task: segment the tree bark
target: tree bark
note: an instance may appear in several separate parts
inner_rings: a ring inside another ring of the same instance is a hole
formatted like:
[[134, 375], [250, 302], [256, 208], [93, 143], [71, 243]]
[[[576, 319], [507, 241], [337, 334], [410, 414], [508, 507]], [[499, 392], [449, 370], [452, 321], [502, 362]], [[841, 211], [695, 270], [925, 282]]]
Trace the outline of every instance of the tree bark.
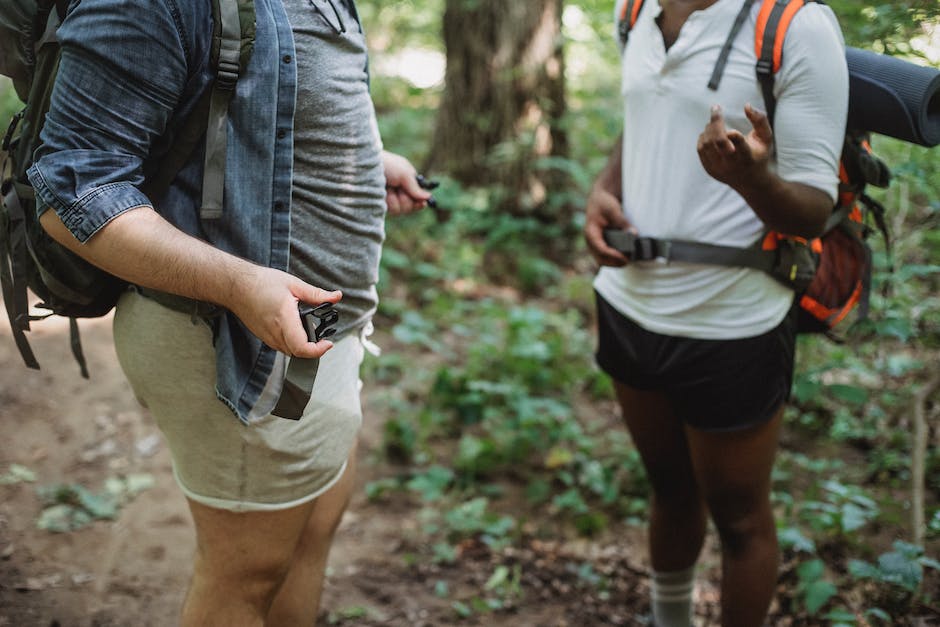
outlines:
[[498, 0], [447, 0], [443, 23], [447, 60], [444, 92], [427, 169], [443, 170], [465, 185], [501, 186], [507, 198], [500, 208], [521, 215], [535, 215], [544, 219], [558, 219], [557, 208], [549, 209], [553, 192], [560, 188], [561, 178], [535, 166], [539, 158], [567, 155], [567, 139], [559, 123], [565, 112], [563, 47], [561, 33], [562, 0], [528, 0], [521, 2]]

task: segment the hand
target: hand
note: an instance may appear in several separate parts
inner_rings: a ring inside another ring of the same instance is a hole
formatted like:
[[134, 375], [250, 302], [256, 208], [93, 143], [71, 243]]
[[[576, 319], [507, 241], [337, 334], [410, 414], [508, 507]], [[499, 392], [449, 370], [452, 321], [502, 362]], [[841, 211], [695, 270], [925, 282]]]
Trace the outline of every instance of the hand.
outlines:
[[737, 189], [743, 185], [753, 185], [755, 181], [768, 173], [767, 165], [770, 159], [773, 143], [773, 134], [767, 115], [747, 104], [744, 111], [752, 126], [752, 131], [746, 136], [735, 130], [726, 130], [721, 108], [715, 104], [711, 111], [711, 118], [703, 133], [699, 137], [697, 149], [702, 164], [708, 174], [717, 180]]
[[619, 267], [624, 266], [630, 261], [623, 254], [607, 245], [603, 237], [603, 230], [610, 228], [617, 228], [637, 232], [624, 215], [620, 200], [610, 192], [595, 185], [587, 201], [584, 234], [589, 250], [599, 265]]
[[317, 358], [327, 352], [334, 344], [325, 339], [311, 343], [298, 313], [298, 300], [315, 306], [327, 302], [336, 304], [342, 297], [341, 292], [324, 290], [308, 284], [296, 277], [278, 270], [253, 265], [253, 271], [246, 277], [235, 303], [230, 308], [246, 327], [267, 345], [285, 354], [302, 358]]
[[431, 195], [427, 190], [421, 188], [417, 181], [417, 171], [406, 158], [383, 150], [382, 157], [386, 180], [386, 200], [389, 213], [394, 216], [411, 213], [426, 207]]

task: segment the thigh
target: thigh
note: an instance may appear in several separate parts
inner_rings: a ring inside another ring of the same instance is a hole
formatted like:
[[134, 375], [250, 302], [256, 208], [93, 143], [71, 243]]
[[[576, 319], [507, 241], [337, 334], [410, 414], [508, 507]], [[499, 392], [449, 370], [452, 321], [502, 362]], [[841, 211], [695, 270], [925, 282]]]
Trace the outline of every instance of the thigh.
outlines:
[[693, 494], [696, 489], [685, 430], [682, 422], [673, 410], [669, 399], [661, 392], [638, 389], [615, 381], [615, 388], [625, 422], [646, 469], [653, 491], [660, 496]]
[[226, 583], [239, 589], [259, 583], [270, 582], [277, 583], [287, 572], [315, 504], [311, 502], [290, 508], [271, 511], [257, 511], [237, 512], [211, 507], [189, 498], [189, 504], [195, 526], [197, 543], [197, 564], [200, 571], [217, 585]]
[[771, 419], [754, 427], [728, 432], [717, 433], [701, 431], [687, 426], [686, 433], [696, 480], [716, 522], [741, 520], [768, 505], [771, 483], [771, 473], [777, 447], [783, 407], [779, 407]]

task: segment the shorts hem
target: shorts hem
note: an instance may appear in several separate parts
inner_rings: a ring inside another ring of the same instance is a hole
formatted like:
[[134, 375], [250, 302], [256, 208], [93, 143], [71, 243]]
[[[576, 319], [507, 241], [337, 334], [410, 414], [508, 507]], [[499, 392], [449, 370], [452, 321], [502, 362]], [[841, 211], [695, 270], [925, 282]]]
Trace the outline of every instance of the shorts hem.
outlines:
[[774, 406], [774, 409], [767, 414], [751, 421], [724, 426], [710, 427], [704, 427], [693, 424], [687, 420], [681, 419], [686, 426], [699, 432], [713, 434], [731, 433], [743, 431], [761, 426], [770, 421], [781, 407], [785, 406], [786, 401], [784, 401]]
[[335, 475], [324, 485], [312, 493], [291, 501], [280, 503], [265, 503], [205, 496], [194, 492], [185, 486], [178, 474], [174, 464], [173, 475], [181, 490], [188, 499], [211, 508], [225, 510], [233, 512], [265, 512], [287, 510], [307, 503], [321, 496], [336, 484], [346, 471], [349, 462], [344, 462]]

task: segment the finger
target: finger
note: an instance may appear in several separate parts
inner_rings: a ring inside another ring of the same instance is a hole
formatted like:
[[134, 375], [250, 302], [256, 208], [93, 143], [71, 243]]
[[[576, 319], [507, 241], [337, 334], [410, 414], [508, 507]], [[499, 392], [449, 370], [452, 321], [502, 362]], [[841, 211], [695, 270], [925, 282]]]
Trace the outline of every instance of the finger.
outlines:
[[279, 328], [279, 336], [271, 346], [287, 355], [304, 358], [315, 358], [320, 356], [329, 349], [324, 340], [317, 342], [310, 341], [303, 320], [295, 307], [291, 307], [282, 312], [282, 319]]
[[727, 138], [732, 146], [732, 153], [734, 152], [743, 151], [747, 153], [748, 149], [746, 137], [738, 131], [734, 130], [728, 132]]
[[397, 188], [388, 188], [386, 196], [386, 202], [389, 213], [396, 215], [402, 212], [401, 202], [397, 193]]
[[397, 201], [400, 213], [407, 214], [414, 212], [419, 208], [419, 203], [423, 203], [425, 201], [419, 201], [412, 197], [405, 191], [399, 188], [396, 192]]
[[297, 287], [292, 291], [298, 300], [313, 305], [317, 305], [328, 302], [333, 304], [337, 303], [341, 300], [343, 295], [340, 290], [327, 290], [299, 281]]
[[319, 358], [334, 346], [330, 340], [321, 340], [318, 342], [308, 342], [305, 335], [302, 342], [289, 344], [290, 350], [289, 354], [295, 357], [302, 358]]
[[713, 105], [710, 109], [710, 119], [708, 125], [709, 128], [717, 130], [722, 134], [724, 134], [725, 126], [722, 109], [721, 109], [720, 105]]
[[412, 199], [416, 201], [426, 201], [431, 195], [431, 193], [425, 189], [421, 187], [416, 174], [412, 176], [406, 177], [400, 189]]
[[594, 258], [600, 265], [613, 266], [622, 266], [627, 264], [629, 260], [621, 253], [607, 244], [603, 237], [603, 228], [598, 224], [589, 224], [585, 226], [584, 234], [586, 242]]
[[764, 143], [769, 145], [773, 140], [773, 131], [768, 116], [763, 112], [755, 108], [749, 103], [745, 105], [745, 113], [751, 123], [757, 137]]

